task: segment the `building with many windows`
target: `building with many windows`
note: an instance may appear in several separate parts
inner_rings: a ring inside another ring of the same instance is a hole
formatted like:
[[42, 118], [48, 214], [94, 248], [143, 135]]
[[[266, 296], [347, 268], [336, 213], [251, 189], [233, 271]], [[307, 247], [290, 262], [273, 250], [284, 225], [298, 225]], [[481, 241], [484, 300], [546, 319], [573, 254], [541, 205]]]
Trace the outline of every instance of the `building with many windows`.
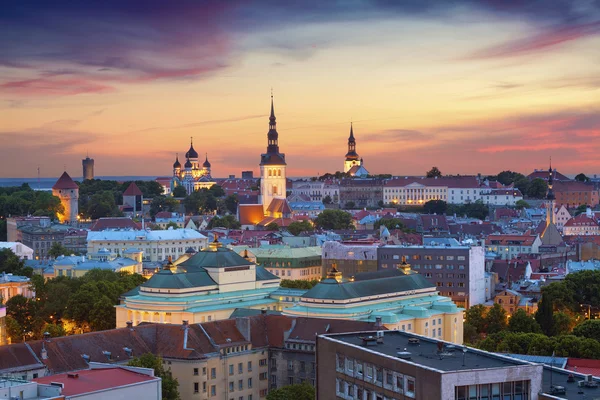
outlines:
[[509, 260], [514, 258], [521, 254], [535, 254], [539, 253], [539, 247], [542, 243], [540, 237], [537, 235], [489, 235], [486, 241], [486, 251], [496, 253], [502, 260]]
[[403, 263], [409, 263], [412, 270], [424, 276], [430, 283], [435, 285], [440, 295], [449, 297], [460, 307], [468, 308], [474, 305], [483, 303], [491, 297], [491, 293], [486, 293], [485, 278], [485, 249], [480, 246], [438, 246], [434, 245], [424, 246], [405, 246], [390, 245], [377, 248], [379, 270], [397, 269], [403, 267]]
[[103, 231], [92, 231], [88, 232], [87, 241], [87, 250], [89, 254], [97, 253], [101, 250], [105, 249], [112, 253], [121, 254], [127, 250], [133, 248], [143, 251], [143, 261], [165, 261], [169, 258], [176, 259], [185, 254], [186, 251], [191, 248], [198, 251], [206, 247], [207, 243], [207, 237], [192, 229], [172, 229], [168, 230], [161, 230], [149, 231], [145, 230]]
[[358, 273], [377, 271], [378, 267], [377, 256], [377, 244], [348, 244], [335, 241], [325, 241], [322, 247], [322, 277], [331, 269], [335, 269], [348, 278]]
[[292, 247], [281, 245], [275, 245], [273, 246], [263, 246], [256, 248], [250, 248], [246, 246], [239, 246], [234, 249], [240, 255], [248, 257], [271, 273], [282, 279], [295, 280], [310, 280], [321, 279], [322, 275], [321, 256], [322, 249], [320, 246], [302, 247]]
[[[317, 339], [317, 399], [365, 399], [374, 400], [409, 399], [426, 400], [435, 399], [452, 400], [489, 399], [534, 400], [559, 397], [545, 397], [540, 394], [545, 388], [544, 366], [476, 349], [453, 345], [447, 342], [399, 331], [373, 331], [339, 334], [319, 335]], [[556, 385], [566, 383], [566, 374], [556, 374]]]

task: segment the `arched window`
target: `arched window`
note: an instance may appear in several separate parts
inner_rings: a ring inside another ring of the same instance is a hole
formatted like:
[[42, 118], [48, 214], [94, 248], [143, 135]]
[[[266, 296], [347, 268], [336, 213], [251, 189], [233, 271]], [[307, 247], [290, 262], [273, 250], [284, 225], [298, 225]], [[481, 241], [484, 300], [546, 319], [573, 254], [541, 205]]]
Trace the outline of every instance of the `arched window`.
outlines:
[[277, 190], [277, 186], [275, 185], [274, 184], [272, 188], [272, 192], [275, 196], [276, 195], [278, 194]]
[[268, 176], [272, 176], [272, 171], [270, 168], [268, 171]]

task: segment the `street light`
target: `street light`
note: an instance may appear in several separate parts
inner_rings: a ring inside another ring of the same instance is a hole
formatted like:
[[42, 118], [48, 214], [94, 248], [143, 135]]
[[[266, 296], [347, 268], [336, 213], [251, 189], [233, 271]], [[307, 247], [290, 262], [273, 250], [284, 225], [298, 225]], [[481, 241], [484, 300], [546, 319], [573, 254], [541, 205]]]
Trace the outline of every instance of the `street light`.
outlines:
[[588, 314], [587, 312], [588, 320], [592, 319], [591, 318], [591, 305], [589, 304], [580, 304], [581, 307], [586, 307], [587, 305], [588, 309]]

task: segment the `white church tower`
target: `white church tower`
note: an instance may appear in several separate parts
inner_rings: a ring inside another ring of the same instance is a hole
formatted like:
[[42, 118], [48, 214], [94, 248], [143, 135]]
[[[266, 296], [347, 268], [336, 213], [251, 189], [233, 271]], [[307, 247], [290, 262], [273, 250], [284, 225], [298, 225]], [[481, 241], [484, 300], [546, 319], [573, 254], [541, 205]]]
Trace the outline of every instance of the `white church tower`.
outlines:
[[279, 153], [278, 138], [278, 133], [276, 129], [276, 118], [274, 114], [273, 97], [271, 94], [271, 112], [269, 120], [268, 143], [267, 152], [261, 155], [260, 169], [261, 175], [260, 194], [260, 203], [262, 204], [265, 215], [269, 206], [274, 198], [286, 199], [286, 169], [285, 154]]

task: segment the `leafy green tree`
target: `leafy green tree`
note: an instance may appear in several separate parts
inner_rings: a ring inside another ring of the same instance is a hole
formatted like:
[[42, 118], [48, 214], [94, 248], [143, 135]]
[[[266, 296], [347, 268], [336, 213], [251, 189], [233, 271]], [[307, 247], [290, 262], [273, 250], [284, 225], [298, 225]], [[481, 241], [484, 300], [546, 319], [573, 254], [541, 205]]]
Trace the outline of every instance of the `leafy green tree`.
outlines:
[[51, 257], [56, 258], [62, 255], [67, 256], [71, 254], [71, 252], [59, 242], [54, 242], [48, 252], [48, 255]]
[[208, 229], [212, 229], [218, 227], [222, 227], [228, 229], [237, 229], [241, 228], [240, 222], [232, 215], [227, 215], [222, 217], [216, 216], [212, 218], [208, 225]]
[[538, 305], [538, 310], [536, 311], [535, 318], [541, 328], [543, 333], [549, 336], [553, 334], [553, 305], [552, 298], [546, 293], [542, 292], [542, 297]]
[[535, 333], [541, 333], [541, 329], [539, 325], [535, 319], [527, 314], [523, 309], [517, 309], [512, 315], [509, 321], [508, 326], [508, 330], [512, 332]]
[[522, 209], [526, 208], [530, 208], [530, 207], [529, 203], [524, 200], [518, 200], [515, 204], [516, 209], [522, 210]]
[[470, 324], [465, 322], [463, 326], [463, 341], [468, 344], [474, 344], [478, 341], [479, 337], [477, 330], [474, 326]]
[[178, 391], [178, 380], [173, 377], [170, 369], [165, 369], [161, 358], [151, 353], [146, 353], [129, 361], [127, 365], [135, 367], [152, 368], [154, 371], [155, 376], [161, 377], [162, 383], [162, 400], [180, 400], [180, 395]]
[[226, 194], [223, 188], [219, 185], [215, 184], [210, 187], [209, 191], [213, 196], [218, 198], [221, 197], [225, 197]]
[[184, 206], [187, 214], [197, 214], [201, 212], [214, 212], [217, 208], [218, 203], [216, 198], [210, 190], [206, 189], [202, 189], [192, 193], [184, 199]]
[[113, 303], [110, 298], [104, 295], [97, 301], [95, 303], [89, 314], [89, 323], [92, 330], [95, 331], [113, 329], [116, 327], [116, 312]]
[[570, 317], [567, 313], [559, 311], [554, 313], [552, 319], [552, 335], [556, 336], [569, 334], [572, 330], [575, 322], [573, 318]]
[[439, 167], [434, 166], [426, 173], [426, 177], [429, 178], [441, 177], [442, 175], [441, 171], [437, 168]]
[[0, 273], [11, 273], [15, 275], [31, 277], [33, 273], [32, 268], [26, 267], [24, 263], [10, 248], [0, 249]]
[[176, 211], [179, 204], [177, 200], [172, 197], [168, 197], [160, 195], [161, 196], [155, 196], [152, 201], [150, 207], [150, 215], [153, 219], [156, 215], [156, 214], [162, 211], [172, 212]]
[[486, 315], [486, 307], [480, 304], [471, 307], [466, 310], [465, 315], [466, 323], [473, 327], [478, 334], [485, 333], [487, 328]]
[[496, 333], [505, 330], [507, 327], [507, 316], [506, 312], [502, 306], [496, 303], [488, 310], [486, 317], [486, 326], [487, 324], [486, 333], [491, 334]]
[[582, 323], [576, 326], [573, 330], [573, 334], [577, 336], [588, 338], [600, 341], [600, 320], [587, 320]]
[[291, 223], [290, 223], [287, 228], [288, 232], [289, 232], [295, 236], [298, 236], [300, 233], [305, 232], [312, 232], [314, 229], [313, 225], [308, 221], [295, 221]]
[[91, 219], [96, 219], [106, 217], [117, 216], [121, 215], [116, 202], [114, 192], [108, 191], [104, 191], [92, 195], [89, 200], [83, 213]]
[[224, 201], [225, 206], [228, 212], [232, 214], [236, 214], [239, 202], [238, 198], [236, 194], [234, 194], [226, 197]]
[[315, 400], [315, 388], [306, 382], [302, 384], [296, 384], [282, 387], [277, 389], [271, 390], [268, 394], [266, 398], [268, 400]]
[[180, 198], [185, 198], [187, 195], [187, 190], [182, 186], [177, 186], [173, 189], [172, 193], [173, 197]]
[[66, 336], [67, 333], [62, 325], [53, 323], [46, 323], [43, 327], [43, 333], [48, 332], [50, 335], [50, 337], [57, 337]]
[[306, 290], [310, 289], [320, 282], [318, 281], [320, 280], [290, 280], [284, 279], [280, 281], [280, 287], [286, 288], [299, 289], [306, 289]]
[[266, 229], [270, 231], [278, 231], [279, 229], [279, 225], [273, 221], [265, 226]]
[[577, 175], [576, 175], [574, 179], [577, 181], [582, 182], [589, 182], [590, 180], [590, 178], [585, 175], [586, 174], [581, 173]]
[[574, 213], [574, 216], [580, 215], [581, 214], [586, 213], [588, 206], [589, 205], [583, 204], [582, 204], [578, 206]]
[[330, 195], [326, 195], [322, 200], [322, 202], [325, 206], [326, 205], [332, 204], [332, 199]]
[[445, 201], [441, 200], [431, 200], [427, 202], [426, 202], [423, 207], [424, 211], [429, 214], [445, 214], [447, 210], [447, 204]]
[[546, 196], [548, 189], [548, 185], [546, 181], [540, 178], [535, 178], [530, 184], [527, 191], [527, 195], [532, 198], [538, 199], [542, 199]]
[[351, 201], [347, 201], [349, 202], [346, 202], [344, 208], [347, 209], [354, 209], [356, 206], [355, 202]]
[[168, 230], [170, 228], [174, 229], [178, 229], [180, 228], [178, 224], [176, 222], [170, 221], [164, 228]]
[[0, 217], [0, 242], [3, 241], [7, 241], [7, 224], [6, 219]]
[[7, 335], [10, 339], [12, 343], [17, 343], [23, 341], [24, 336], [24, 332], [21, 326], [14, 318], [9, 315], [5, 317]]
[[326, 209], [318, 215], [314, 222], [317, 227], [321, 229], [331, 230], [348, 229], [353, 228], [353, 223], [351, 214], [347, 212], [340, 210], [334, 210]]
[[405, 226], [403, 222], [399, 219], [395, 218], [381, 218], [375, 222], [374, 225], [374, 229], [378, 229], [382, 226], [386, 226], [389, 230], [396, 229], [406, 232], [410, 231], [410, 229]]

